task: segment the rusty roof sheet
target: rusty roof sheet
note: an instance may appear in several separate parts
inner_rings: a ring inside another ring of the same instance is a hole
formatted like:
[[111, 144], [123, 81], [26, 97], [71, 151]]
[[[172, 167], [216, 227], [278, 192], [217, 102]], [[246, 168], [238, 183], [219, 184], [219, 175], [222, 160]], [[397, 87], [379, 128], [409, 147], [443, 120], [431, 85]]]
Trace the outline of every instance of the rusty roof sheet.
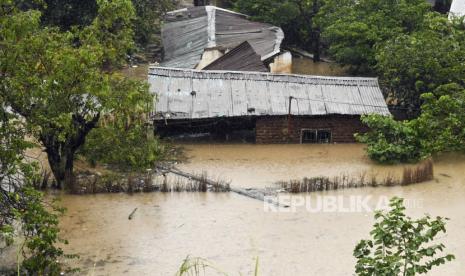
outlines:
[[327, 115], [331, 114], [354, 115], [369, 114], [373, 113], [385, 115], [390, 114], [376, 78], [336, 77], [314, 76], [252, 72], [224, 71], [204, 71], [188, 69], [179, 69], [160, 67], [150, 67], [149, 74], [150, 91], [156, 95], [157, 100], [155, 104], [155, 119], [196, 119], [220, 117], [258, 116], [271, 115], [288, 115], [289, 98], [291, 97], [291, 115]]
[[225, 49], [230, 49], [234, 48], [243, 42], [247, 40], [262, 60], [264, 60], [275, 55], [280, 52], [280, 47], [281, 43], [284, 38], [284, 34], [281, 28], [269, 24], [251, 21], [246, 15], [223, 9], [212, 6], [201, 6], [182, 9], [170, 12], [166, 15], [164, 24], [162, 28], [162, 38], [164, 49], [164, 59], [161, 65], [165, 67], [184, 68], [195, 68], [201, 59], [204, 49], [219, 47]]

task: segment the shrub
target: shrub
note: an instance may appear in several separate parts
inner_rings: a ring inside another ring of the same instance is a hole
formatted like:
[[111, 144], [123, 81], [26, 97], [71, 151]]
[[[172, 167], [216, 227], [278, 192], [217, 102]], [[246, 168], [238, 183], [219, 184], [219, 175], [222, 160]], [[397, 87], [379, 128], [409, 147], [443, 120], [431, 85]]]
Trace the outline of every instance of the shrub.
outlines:
[[356, 275], [407, 275], [409, 276], [428, 272], [434, 267], [455, 259], [454, 255], [449, 254], [439, 257], [435, 256], [444, 250], [446, 246], [441, 243], [437, 244], [432, 244], [437, 234], [446, 232], [445, 223], [447, 219], [440, 217], [433, 219], [428, 215], [420, 219], [414, 220], [405, 215], [405, 208], [403, 204], [403, 199], [394, 197], [390, 201], [390, 210], [386, 212], [377, 211], [375, 215], [376, 222], [373, 229], [370, 233], [373, 239], [369, 240], [361, 240], [355, 248], [354, 255], [357, 259], [357, 263], [355, 269]]
[[428, 155], [423, 152], [421, 143], [415, 130], [408, 121], [399, 122], [390, 117], [379, 115], [364, 115], [361, 120], [371, 129], [368, 133], [362, 135], [358, 134], [356, 136], [357, 140], [367, 144], [367, 152], [370, 158], [376, 161], [383, 163], [416, 162]]

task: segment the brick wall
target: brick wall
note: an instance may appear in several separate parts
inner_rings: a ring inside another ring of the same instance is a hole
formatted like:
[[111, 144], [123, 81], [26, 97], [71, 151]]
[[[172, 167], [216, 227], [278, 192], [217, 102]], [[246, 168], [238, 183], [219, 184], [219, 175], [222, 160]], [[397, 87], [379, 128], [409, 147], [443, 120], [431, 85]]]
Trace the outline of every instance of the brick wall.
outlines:
[[261, 144], [284, 143], [300, 143], [301, 129], [327, 129], [332, 132], [332, 143], [351, 143], [355, 142], [354, 133], [366, 132], [368, 128], [360, 122], [360, 116], [329, 115], [331, 116], [313, 116], [309, 117], [295, 116], [291, 116], [289, 131], [288, 130], [288, 121], [287, 116], [280, 116], [260, 117], [256, 119], [256, 143]]

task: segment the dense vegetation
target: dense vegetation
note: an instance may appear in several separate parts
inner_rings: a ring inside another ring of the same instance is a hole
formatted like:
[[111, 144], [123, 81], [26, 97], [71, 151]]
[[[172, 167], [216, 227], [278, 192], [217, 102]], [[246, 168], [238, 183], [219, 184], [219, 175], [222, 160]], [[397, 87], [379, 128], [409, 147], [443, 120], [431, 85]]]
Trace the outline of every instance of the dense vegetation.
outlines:
[[[154, 138], [147, 135], [140, 135], [145, 123], [152, 106], [152, 98], [145, 83], [127, 78], [118, 73], [118, 67], [126, 62], [126, 54], [133, 46], [133, 32], [131, 22], [135, 15], [133, 7], [129, 0], [102, 1], [98, 2], [98, 13], [90, 25], [63, 31], [61, 28], [40, 25], [41, 13], [37, 10], [4, 9], [0, 34], [2, 42], [0, 75], [7, 76], [1, 79], [1, 88], [5, 103], [14, 112], [22, 116], [28, 126], [28, 134], [36, 138], [45, 147], [49, 163], [59, 187], [64, 185], [72, 190], [73, 166], [75, 156], [85, 143], [87, 136], [94, 130], [90, 140], [97, 139], [104, 145], [106, 140], [98, 136], [103, 130], [109, 135], [109, 130], [121, 131], [119, 126], [123, 124], [126, 132], [137, 131], [138, 142], [132, 142], [126, 158], [144, 160], [146, 165], [152, 165], [156, 161], [154, 150], [157, 146]], [[104, 127], [101, 118], [106, 118]], [[87, 152], [93, 152], [89, 145]], [[121, 137], [120, 133], [112, 137]], [[99, 143], [89, 143], [94, 146]], [[106, 159], [100, 155], [100, 160]]]
[[321, 49], [320, 34], [320, 26], [316, 19], [321, 6], [325, 0], [287, 0], [283, 1], [267, 0], [237, 0], [232, 2], [235, 9], [250, 16], [254, 19], [270, 23], [281, 27], [285, 33], [285, 43], [292, 45], [297, 45], [313, 53], [315, 61], [319, 61]]
[[[99, 5], [97, 0], [22, 0], [17, 2], [20, 8], [24, 10], [33, 8], [37, 10], [41, 11], [42, 15], [40, 20], [42, 25], [47, 26], [54, 26], [66, 31], [76, 27], [81, 28], [90, 25], [98, 15]], [[134, 35], [134, 40], [138, 49], [130, 49], [133, 51], [138, 50], [142, 50], [153, 43], [160, 43], [159, 37], [161, 22], [161, 18], [164, 13], [175, 8], [177, 0], [131, 0], [135, 14], [130, 18]]]
[[[7, 246], [19, 241], [18, 274], [39, 275], [59, 275], [63, 269], [58, 261], [63, 257], [68, 257], [55, 244], [64, 241], [59, 238], [58, 217], [62, 210], [52, 202], [48, 202], [35, 188], [41, 186], [38, 167], [25, 153], [28, 148], [40, 146], [44, 148], [57, 185], [74, 191], [74, 160], [79, 152], [92, 161], [108, 163], [122, 170], [129, 168], [135, 171], [141, 171], [152, 167], [162, 154], [162, 149], [148, 122], [148, 115], [151, 110], [153, 98], [145, 82], [129, 79], [118, 72], [127, 61], [127, 54], [134, 50], [134, 24], [137, 20], [136, 12], [130, 0], [97, 0], [93, 6], [79, 6], [80, 1], [24, 1], [0, 0], [0, 115], [0, 246]], [[80, 16], [67, 17], [66, 13], [76, 13]], [[72, 8], [77, 5], [84, 10], [78, 12]], [[65, 2], [70, 5], [59, 8]]]
[[25, 150], [34, 145], [24, 140], [27, 130], [27, 125], [17, 116], [6, 109], [3, 94], [0, 94], [0, 227], [0, 253], [14, 243], [17, 248], [18, 260], [17, 275], [59, 275], [62, 269], [58, 258], [74, 256], [65, 256], [63, 251], [54, 244], [58, 242], [66, 242], [58, 237], [59, 230], [58, 225], [58, 216], [62, 211], [54, 202], [45, 202], [42, 194], [34, 189], [34, 184], [39, 183], [37, 163], [32, 163], [25, 157]]
[[368, 143], [368, 153], [374, 160], [385, 163], [406, 162], [414, 162], [436, 153], [448, 151], [464, 151], [465, 147], [463, 117], [465, 113], [463, 102], [463, 88], [465, 76], [465, 46], [464, 42], [465, 26], [462, 19], [448, 20], [446, 16], [433, 11], [425, 1], [409, 0], [395, 2], [363, 0], [365, 1], [338, 1], [337, 8], [332, 4], [333, 10], [326, 15], [324, 36], [329, 42], [329, 52], [336, 61], [351, 66], [353, 72], [370, 74], [379, 76], [383, 90], [390, 103], [404, 108], [416, 117], [409, 121], [395, 121], [391, 118], [379, 116], [369, 116], [362, 119], [371, 128], [371, 132], [365, 135], [359, 136], [359, 141]]
[[465, 90], [460, 86], [456, 84], [449, 84], [438, 87], [433, 93], [428, 93], [422, 94], [421, 98], [424, 102], [421, 108], [421, 115], [417, 118], [407, 121], [396, 121], [389, 117], [373, 115], [363, 117], [362, 120], [373, 130], [366, 134], [358, 136], [359, 141], [367, 143], [369, 156], [373, 159], [385, 163], [414, 162], [432, 155], [443, 152], [465, 152]]
[[[55, 244], [59, 241], [58, 216], [62, 211], [53, 203], [46, 202], [42, 194], [33, 189], [39, 181], [37, 165], [28, 159], [25, 151], [37, 141], [45, 150], [58, 186], [73, 189], [73, 171], [76, 155], [81, 154], [92, 163], [102, 162], [124, 171], [143, 171], [153, 166], [163, 155], [164, 149], [154, 135], [148, 119], [153, 100], [146, 83], [129, 79], [119, 73], [129, 55], [159, 42], [160, 18], [164, 12], [175, 7], [175, 0], [0, 0], [0, 244], [10, 245], [18, 237], [22, 237], [20, 273], [56, 275], [62, 270], [57, 260], [65, 255]], [[392, 104], [420, 113], [409, 121], [396, 121], [389, 117], [365, 116], [362, 120], [373, 130], [357, 138], [367, 144], [370, 157], [383, 163], [413, 162], [437, 153], [449, 151], [465, 151], [465, 25], [463, 19], [448, 20], [446, 16], [435, 11], [423, 0], [400, 0], [395, 2], [386, 0], [231, 0], [237, 10], [250, 14], [257, 19], [279, 25], [285, 30], [288, 44], [297, 45], [313, 52], [315, 61], [324, 53], [339, 63], [349, 66], [354, 74], [379, 76], [385, 95]], [[397, 235], [399, 221], [407, 228], [428, 226], [434, 228], [428, 235], [409, 236], [415, 246], [417, 241], [430, 241], [445, 228], [443, 219], [412, 221], [404, 216], [401, 202], [395, 200], [392, 213], [378, 216], [391, 231]], [[358, 270], [368, 271], [374, 267], [398, 269], [400, 262], [410, 258], [389, 258], [389, 263], [383, 263], [386, 258], [370, 251], [376, 242], [363, 241], [357, 248]], [[420, 254], [432, 257], [440, 245]], [[432, 266], [452, 257], [448, 256], [433, 260]], [[412, 261], [405, 266], [426, 270]], [[381, 234], [374, 229], [375, 239], [379, 239]]]
[[465, 25], [462, 18], [448, 19], [446, 14], [439, 13], [447, 11], [451, 1], [437, 1], [435, 8], [423, 0], [402, 0], [393, 2], [389, 0], [301, 0], [277, 1], [257, 0], [248, 1], [236, 0], [235, 5], [237, 10], [250, 14], [255, 18], [281, 26], [286, 34], [288, 43], [295, 44], [313, 51], [318, 58], [320, 52], [327, 55], [340, 64], [347, 65], [352, 74], [360, 75], [379, 76], [381, 86], [389, 104], [405, 112], [413, 120], [401, 122], [386, 117], [376, 116], [365, 117], [363, 121], [373, 130], [366, 135], [358, 136], [359, 140], [368, 144], [368, 153], [374, 160], [385, 163], [406, 162], [415, 162], [432, 154], [448, 151], [464, 151], [464, 132], [463, 117], [465, 112], [463, 104], [463, 89], [465, 77]]
[[374, 275], [402, 275], [411, 276], [419, 274], [424, 274], [430, 271], [434, 266], [438, 266], [454, 259], [454, 255], [448, 254], [438, 257], [435, 255], [441, 254], [445, 250], [445, 245], [441, 243], [437, 244], [432, 244], [438, 234], [446, 232], [445, 223], [447, 219], [440, 217], [432, 218], [428, 216], [415, 220], [405, 215], [405, 208], [403, 205], [403, 200], [399, 198], [393, 198], [390, 202], [390, 210], [386, 212], [377, 211], [375, 215], [376, 222], [370, 234], [373, 238], [370, 240], [361, 240], [357, 245], [354, 251], [354, 255], [357, 259], [356, 270], [356, 274], [365, 276]]
[[372, 74], [376, 72], [377, 61], [376, 60], [377, 51], [385, 45], [389, 40], [402, 34], [408, 34], [422, 29], [426, 14], [431, 12], [431, 7], [426, 1], [420, 0], [402, 0], [394, 2], [387, 0], [364, 0], [358, 1], [336, 0], [328, 0], [327, 5], [323, 6], [321, 17], [324, 28], [323, 36], [329, 42], [329, 53], [339, 63], [351, 66], [352, 72], [367, 74]]
[[[465, 111], [463, 103], [463, 88], [465, 76], [464, 49], [465, 26], [462, 19], [449, 20], [443, 15], [426, 10], [420, 2], [415, 5], [410, 4], [394, 12], [414, 20], [406, 25], [407, 20], [399, 20], [404, 26], [393, 33], [368, 31], [363, 37], [373, 37], [380, 40], [376, 42], [361, 41], [363, 51], [358, 49], [357, 42], [353, 48], [347, 43], [352, 40], [351, 35], [337, 30], [343, 25], [328, 26], [327, 36], [333, 37], [330, 50], [338, 61], [351, 65], [361, 71], [360, 63], [367, 70], [379, 76], [387, 97], [393, 103], [410, 110], [420, 109], [419, 115], [411, 120], [400, 122], [378, 116], [370, 116], [363, 119], [372, 131], [366, 135], [359, 136], [359, 140], [368, 144], [368, 153], [374, 160], [386, 163], [417, 161], [433, 154], [449, 151], [465, 151], [464, 129], [463, 118]], [[346, 51], [360, 53], [365, 60], [361, 59], [354, 61], [345, 58]], [[352, 33], [359, 33], [366, 27], [361, 27]], [[358, 21], [351, 24], [359, 25]], [[408, 12], [414, 12], [409, 17]], [[415, 19], [415, 15], [421, 15]]]

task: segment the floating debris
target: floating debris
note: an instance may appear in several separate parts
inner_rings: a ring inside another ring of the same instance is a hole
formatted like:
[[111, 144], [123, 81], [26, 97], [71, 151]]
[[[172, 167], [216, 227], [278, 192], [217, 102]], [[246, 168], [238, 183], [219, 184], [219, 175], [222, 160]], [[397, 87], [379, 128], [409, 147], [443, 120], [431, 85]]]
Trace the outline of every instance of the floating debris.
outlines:
[[128, 217], [129, 220], [132, 220], [134, 216], [136, 211], [137, 211], [138, 208], [135, 208], [130, 214]]

